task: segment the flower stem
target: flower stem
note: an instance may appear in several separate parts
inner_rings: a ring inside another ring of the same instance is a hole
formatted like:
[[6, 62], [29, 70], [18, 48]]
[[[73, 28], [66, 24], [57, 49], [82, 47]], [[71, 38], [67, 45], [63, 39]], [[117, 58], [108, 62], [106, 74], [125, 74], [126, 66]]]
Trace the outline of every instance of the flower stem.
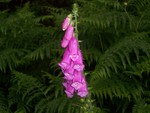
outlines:
[[92, 103], [95, 101], [93, 99], [92, 101], [90, 94], [89, 94], [87, 98], [82, 98], [81, 101], [83, 104], [84, 105], [80, 108], [82, 109], [84, 113], [94, 113], [94, 107]]
[[[87, 98], [81, 98], [81, 103], [84, 105], [80, 107], [82, 108], [80, 109], [82, 109], [84, 113], [94, 113], [94, 106], [92, 105], [93, 101], [91, 98], [90, 93]], [[73, 5], [73, 10], [72, 11], [73, 15], [73, 19], [74, 31], [75, 29], [74, 33], [77, 40], [78, 40], [78, 19], [77, 21], [78, 13], [78, 6], [75, 2]]]
[[75, 36], [78, 41], [78, 27], [77, 29], [78, 25], [77, 27], [78, 21], [77, 23], [78, 11], [78, 7], [76, 3], [74, 3], [73, 6], [73, 11], [72, 9], [74, 19], [74, 23], [75, 35]]

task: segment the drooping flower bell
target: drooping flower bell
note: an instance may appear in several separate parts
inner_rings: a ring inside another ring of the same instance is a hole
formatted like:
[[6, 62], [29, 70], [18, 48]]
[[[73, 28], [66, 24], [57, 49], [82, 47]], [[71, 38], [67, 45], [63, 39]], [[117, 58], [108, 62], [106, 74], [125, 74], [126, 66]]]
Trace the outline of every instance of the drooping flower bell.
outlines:
[[73, 35], [74, 31], [74, 29], [72, 25], [70, 25], [68, 26], [62, 41], [61, 43], [61, 47], [64, 48], [66, 48], [68, 46], [69, 42], [71, 39]]
[[73, 61], [76, 61], [78, 58], [78, 50], [79, 46], [78, 48], [78, 43], [77, 39], [73, 36], [70, 41], [69, 45], [70, 57]]
[[73, 96], [73, 94], [75, 90], [71, 85], [71, 81], [66, 81], [68, 82], [63, 83], [63, 85], [66, 89], [65, 88], [65, 92], [69, 98], [72, 98]]
[[69, 80], [73, 80], [74, 76], [74, 73], [73, 62], [72, 62], [69, 67], [69, 68], [64, 70], [64, 72], [63, 72], [65, 76], [64, 75], [64, 79]]
[[74, 69], [78, 71], [82, 71], [84, 68], [83, 60], [82, 55], [80, 50], [78, 48], [78, 54], [77, 52], [78, 56], [78, 58], [75, 62], [74, 60]]
[[83, 72], [79, 72], [75, 71], [74, 75], [75, 74], [74, 80], [73, 78], [73, 83], [70, 85], [77, 90], [81, 88], [83, 85], [82, 81], [83, 77], [81, 73]]
[[65, 69], [69, 68], [69, 66], [71, 62], [70, 54], [68, 49], [66, 49], [63, 55], [63, 57], [60, 63], [57, 64], [61, 67], [61, 69], [65, 70]]

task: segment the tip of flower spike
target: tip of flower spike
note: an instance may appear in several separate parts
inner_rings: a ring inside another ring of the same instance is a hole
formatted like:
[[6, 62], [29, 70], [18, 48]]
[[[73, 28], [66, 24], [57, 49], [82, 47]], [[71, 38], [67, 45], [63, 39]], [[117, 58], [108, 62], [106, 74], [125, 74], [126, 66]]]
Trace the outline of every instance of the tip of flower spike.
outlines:
[[63, 22], [62, 25], [62, 30], [65, 31], [68, 27], [70, 23], [71, 19], [68, 17], [66, 17]]

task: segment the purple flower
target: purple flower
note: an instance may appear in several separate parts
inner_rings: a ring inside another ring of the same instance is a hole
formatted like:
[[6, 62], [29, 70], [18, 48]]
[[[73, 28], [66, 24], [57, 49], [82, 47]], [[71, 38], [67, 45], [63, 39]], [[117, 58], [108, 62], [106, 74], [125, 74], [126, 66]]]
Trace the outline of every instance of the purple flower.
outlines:
[[65, 82], [64, 84], [63, 82], [63, 86], [67, 89], [65, 89], [65, 93], [67, 94], [67, 97], [72, 98], [73, 97], [74, 89], [70, 84], [72, 83], [69, 82]]
[[85, 97], [89, 94], [88, 93], [86, 82], [83, 74], [82, 73], [82, 72], [84, 68], [83, 59], [81, 51], [79, 47], [79, 45], [78, 41], [74, 36], [74, 28], [71, 23], [71, 20], [68, 15], [64, 21], [62, 25], [62, 29], [65, 30], [65, 34], [61, 42], [61, 47], [66, 49], [64, 53], [63, 57], [60, 63], [57, 64], [61, 67], [64, 77], [63, 77], [66, 81], [63, 85], [65, 88], [65, 92], [68, 98], [72, 98], [75, 91], [76, 93], [77, 91], [77, 95], [79, 95], [81, 97]]
[[81, 97], [86, 97], [88, 94], [88, 92], [86, 84], [85, 85], [81, 85], [83, 86], [79, 88], [77, 94]]
[[65, 77], [63, 77], [67, 80], [72, 80], [74, 77], [74, 68], [72, 67], [73, 63], [71, 63], [69, 68], [64, 71], [64, 73]]
[[83, 75], [82, 77], [82, 72], [78, 72], [76, 71], [74, 72], [75, 78], [74, 76], [73, 83], [70, 85], [73, 87], [77, 90], [82, 87], [83, 84], [82, 83]]
[[74, 27], [71, 25], [69, 25], [67, 29], [63, 38], [64, 40], [64, 38], [68, 40], [69, 42], [72, 37], [74, 32]]
[[70, 41], [69, 44], [70, 58], [74, 61], [76, 61], [78, 58], [78, 43], [77, 39], [73, 36]]
[[70, 54], [70, 56], [71, 60], [76, 61], [78, 58], [79, 57], [78, 54]]
[[65, 38], [63, 38], [61, 42], [61, 46], [62, 48], [66, 48], [68, 46], [69, 42], [69, 40]]
[[77, 60], [74, 61], [74, 69], [76, 69], [78, 71], [82, 71], [84, 69], [83, 58], [80, 50], [78, 48], [78, 56]]
[[73, 35], [69, 43], [69, 48], [70, 54], [77, 54], [78, 52], [78, 41], [77, 40]]
[[67, 69], [67, 67], [68, 69], [71, 62], [71, 60], [69, 56], [70, 54], [68, 49], [67, 47], [64, 53], [62, 61], [59, 63], [58, 64], [63, 70]]
[[68, 17], [66, 17], [63, 22], [62, 25], [62, 30], [65, 31], [68, 27], [70, 23], [70, 20], [72, 20]]
[[82, 80], [81, 81], [83, 85], [76, 91], [78, 91], [77, 94], [78, 95], [81, 97], [86, 97], [88, 95], [88, 91], [86, 82], [84, 76], [82, 76]]

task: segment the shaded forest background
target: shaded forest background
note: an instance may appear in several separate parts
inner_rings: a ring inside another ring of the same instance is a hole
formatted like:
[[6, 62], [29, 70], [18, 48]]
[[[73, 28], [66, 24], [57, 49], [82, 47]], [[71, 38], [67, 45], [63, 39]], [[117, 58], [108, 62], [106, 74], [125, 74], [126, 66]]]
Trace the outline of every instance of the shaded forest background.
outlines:
[[[150, 113], [150, 0], [0, 0], [0, 113]], [[64, 33], [61, 29], [61, 25], [64, 19], [72, 10], [73, 3], [77, 3], [79, 8], [78, 26], [80, 45], [84, 58], [85, 69], [84, 71], [89, 89], [89, 95], [86, 99], [81, 99], [77, 96], [71, 99], [68, 99], [65, 94], [62, 84], [63, 80], [63, 76], [61, 71], [57, 64], [61, 59], [64, 50], [59, 46]]]

